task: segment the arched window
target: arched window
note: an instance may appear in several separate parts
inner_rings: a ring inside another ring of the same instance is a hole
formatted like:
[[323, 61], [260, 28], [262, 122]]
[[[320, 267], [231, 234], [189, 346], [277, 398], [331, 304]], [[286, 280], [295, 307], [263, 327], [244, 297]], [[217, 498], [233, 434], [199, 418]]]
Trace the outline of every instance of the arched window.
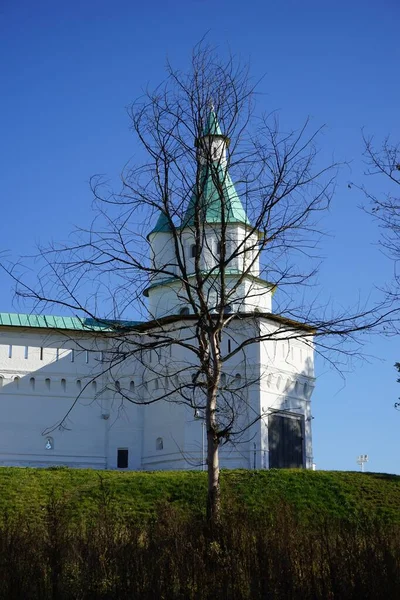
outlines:
[[238, 382], [242, 381], [241, 380], [241, 375], [240, 373], [236, 373], [235, 376], [235, 380]]
[[19, 383], [20, 379], [17, 375], [16, 377], [14, 377], [13, 381], [17, 389], [18, 387], [19, 389]]
[[62, 378], [64, 379], [61, 379], [61, 385], [62, 391], [64, 391], [65, 393], [66, 389], [66, 379]]
[[30, 379], [30, 386], [32, 390], [35, 390], [35, 379], [36, 378], [32, 377]]
[[50, 450], [54, 449], [54, 441], [52, 437], [47, 437], [46, 440], [45, 444], [45, 448], [46, 450]]
[[82, 384], [80, 379], [79, 379], [76, 381], [77, 389], [80, 391], [82, 387]]
[[163, 450], [163, 439], [162, 437], [158, 437], [156, 440], [156, 450], [158, 451]]
[[118, 381], [115, 381], [115, 387], [118, 393], [119, 391], [120, 393], [121, 387], [120, 381], [116, 380]]
[[46, 378], [45, 381], [45, 385], [48, 390], [50, 389], [51, 382], [49, 378]]
[[220, 381], [222, 386], [225, 386], [226, 384], [226, 375], [225, 373], [221, 373]]
[[225, 305], [224, 309], [224, 313], [227, 314], [231, 313], [232, 311], [232, 306], [230, 304], [226, 304], [228, 305]]
[[156, 378], [154, 380], [154, 388], [155, 390], [159, 390], [159, 380], [160, 379]]
[[93, 393], [96, 393], [97, 389], [97, 383], [96, 381], [92, 381], [92, 385], [91, 383]]
[[135, 384], [133, 380], [131, 380], [130, 383], [130, 392], [134, 392], [135, 390]]
[[189, 308], [185, 306], [180, 309], [179, 314], [181, 316], [189, 315]]
[[0, 388], [4, 387], [3, 386], [3, 376], [0, 376]]
[[222, 250], [222, 244], [219, 240], [216, 245], [216, 256], [220, 257]]
[[195, 258], [196, 256], [196, 244], [192, 244], [190, 247], [190, 256], [191, 258]]

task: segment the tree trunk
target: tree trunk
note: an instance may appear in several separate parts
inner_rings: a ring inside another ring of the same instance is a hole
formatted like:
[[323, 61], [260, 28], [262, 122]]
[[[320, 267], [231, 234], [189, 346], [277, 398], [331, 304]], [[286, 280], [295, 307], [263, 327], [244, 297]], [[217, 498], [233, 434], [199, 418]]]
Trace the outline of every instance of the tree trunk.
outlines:
[[208, 482], [207, 509], [207, 518], [211, 525], [219, 523], [220, 518], [221, 506], [220, 485], [219, 450], [219, 440], [217, 434], [215, 415], [217, 398], [217, 394], [216, 389], [213, 389], [208, 399], [206, 414], [207, 436], [207, 460]]

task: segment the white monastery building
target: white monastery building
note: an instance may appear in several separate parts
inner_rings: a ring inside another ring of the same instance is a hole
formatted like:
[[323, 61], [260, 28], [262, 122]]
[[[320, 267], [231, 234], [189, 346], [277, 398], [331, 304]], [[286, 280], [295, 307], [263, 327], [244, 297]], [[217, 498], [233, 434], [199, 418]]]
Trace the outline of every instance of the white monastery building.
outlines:
[[[205, 468], [205, 429], [203, 411], [180, 401], [179, 391], [192, 383], [197, 374], [187, 351], [179, 342], [182, 331], [188, 331], [195, 320], [179, 279], [165, 276], [166, 263], [173, 270], [177, 261], [172, 232], [166, 216], [162, 213], [148, 237], [151, 253], [150, 259], [156, 270], [145, 292], [149, 316], [147, 322], [115, 322], [69, 317], [0, 313], [0, 465], [37, 466], [63, 465], [101, 469], [160, 470]], [[261, 278], [257, 259], [246, 277], [241, 279], [247, 258], [244, 254], [233, 259], [226, 272], [228, 283], [235, 292], [227, 309], [233, 316], [222, 342], [226, 352], [252, 336], [271, 333], [272, 337], [247, 346], [227, 361], [222, 383], [238, 391], [236, 395], [240, 435], [220, 447], [220, 467], [254, 469], [294, 467], [313, 468], [310, 400], [314, 385], [314, 356], [310, 330], [273, 314], [272, 299], [274, 286]], [[245, 211], [227, 171], [225, 155], [229, 140], [222, 134], [212, 110], [201, 142], [206, 144], [223, 175], [224, 200], [226, 204], [228, 243], [240, 245], [250, 225]], [[218, 248], [218, 234], [221, 217], [220, 200], [200, 153], [199, 157], [203, 196], [208, 199], [203, 217], [207, 240], [201, 259], [203, 272], [212, 268]], [[182, 257], [190, 270], [192, 261], [194, 200], [190, 202], [180, 226]], [[177, 342], [124, 356], [127, 339], [135, 348], [135, 340], [153, 339], [154, 331], [159, 337], [160, 327]], [[210, 284], [208, 302], [218, 304], [218, 294]], [[120, 332], [124, 333], [124, 342], [119, 342]]]

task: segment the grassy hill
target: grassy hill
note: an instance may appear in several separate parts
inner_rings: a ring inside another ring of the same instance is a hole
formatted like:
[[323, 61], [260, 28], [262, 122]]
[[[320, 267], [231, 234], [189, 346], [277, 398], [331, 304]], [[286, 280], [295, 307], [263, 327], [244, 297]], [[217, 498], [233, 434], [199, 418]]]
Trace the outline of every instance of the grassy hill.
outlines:
[[[0, 518], [23, 513], [33, 519], [42, 513], [50, 499], [60, 500], [67, 505], [72, 518], [82, 518], [98, 512], [100, 505], [111, 508], [116, 517], [135, 517], [142, 518], [154, 514], [161, 503], [170, 503], [189, 512], [204, 513], [206, 494], [206, 474], [198, 471], [178, 472], [132, 472], [98, 471], [62, 468], [36, 469], [2, 467], [0, 471]], [[291, 506], [299, 517], [307, 520], [326, 515], [355, 521], [362, 515], [376, 516], [387, 522], [400, 522], [400, 476], [374, 473], [308, 471], [302, 470], [272, 470], [268, 471], [222, 471], [222, 493], [224, 506], [235, 509], [246, 507], [249, 513], [265, 512], [278, 503], [283, 501]]]

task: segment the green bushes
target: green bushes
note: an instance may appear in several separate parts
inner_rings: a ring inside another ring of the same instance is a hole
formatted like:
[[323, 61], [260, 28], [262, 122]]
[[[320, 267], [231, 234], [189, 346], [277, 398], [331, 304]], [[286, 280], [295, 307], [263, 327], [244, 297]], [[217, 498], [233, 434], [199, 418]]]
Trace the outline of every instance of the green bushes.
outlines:
[[222, 477], [223, 511], [221, 528], [210, 533], [204, 518], [206, 477], [204, 473], [129, 473], [83, 471], [68, 469], [38, 470], [40, 469], [0, 469], [0, 600], [123, 600], [127, 599], [204, 600], [265, 600], [400, 599], [400, 477], [373, 474], [284, 471], [255, 472], [226, 471]]
[[283, 502], [270, 511], [252, 517], [248, 511], [238, 512], [224, 511], [222, 527], [211, 535], [203, 519], [166, 504], [158, 506], [155, 516], [143, 521], [115, 518], [106, 494], [98, 501], [97, 514], [81, 522], [71, 521], [69, 504], [51, 494], [41, 519], [28, 521], [21, 516], [15, 519], [5, 519], [0, 528], [0, 599], [80, 600], [143, 599], [199, 600], [218, 599], [280, 600], [287, 599], [396, 599], [400, 597], [400, 527], [365, 519], [356, 523], [332, 519], [316, 519], [312, 526], [299, 522], [289, 505]]

